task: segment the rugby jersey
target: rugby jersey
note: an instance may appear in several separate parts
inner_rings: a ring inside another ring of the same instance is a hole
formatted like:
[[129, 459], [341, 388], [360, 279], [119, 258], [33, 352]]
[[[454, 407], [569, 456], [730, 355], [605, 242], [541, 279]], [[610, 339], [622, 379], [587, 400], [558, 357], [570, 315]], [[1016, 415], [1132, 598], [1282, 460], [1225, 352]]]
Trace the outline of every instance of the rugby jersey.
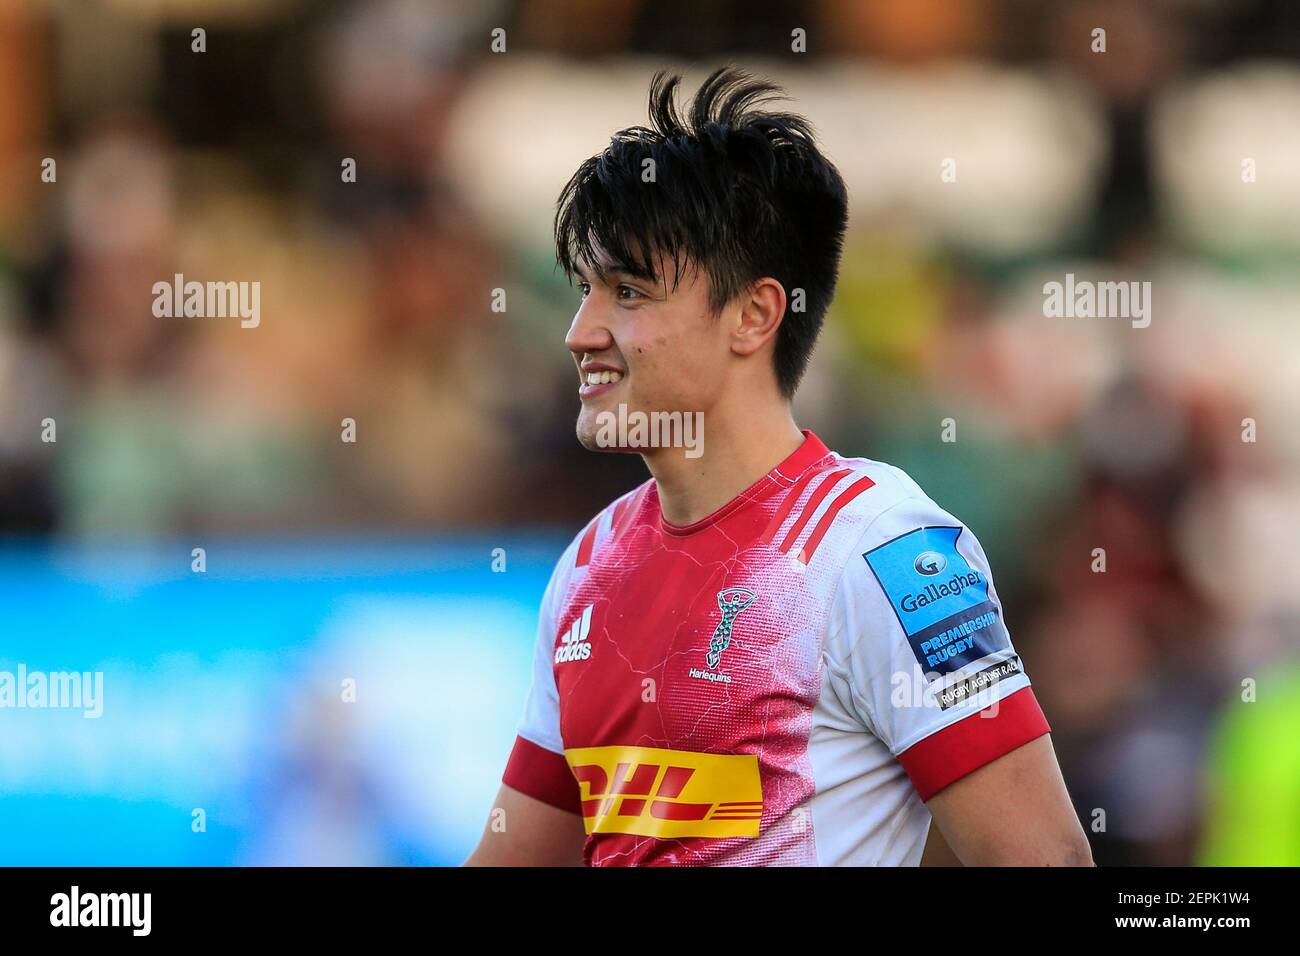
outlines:
[[972, 771], [1050, 730], [1008, 632], [985, 555], [975, 536], [896, 467], [869, 459], [841, 457], [806, 430], [804, 442], [790, 456], [716, 512], [686, 527], [664, 520], [653, 479], [621, 497], [595, 517], [562, 553], [542, 600], [531, 686], [503, 783], [584, 818], [586, 861], [592, 865], [917, 865], [931, 821], [925, 800]]

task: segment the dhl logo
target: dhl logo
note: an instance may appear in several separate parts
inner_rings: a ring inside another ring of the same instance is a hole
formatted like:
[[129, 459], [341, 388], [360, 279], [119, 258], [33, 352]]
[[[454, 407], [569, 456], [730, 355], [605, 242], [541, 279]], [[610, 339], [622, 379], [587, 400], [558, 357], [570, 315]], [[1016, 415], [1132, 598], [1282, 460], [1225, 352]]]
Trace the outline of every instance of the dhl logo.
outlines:
[[586, 833], [622, 833], [664, 838], [701, 837], [758, 837], [763, 805], [757, 755], [722, 755], [631, 746], [608, 746], [565, 750], [566, 759], [580, 787]]

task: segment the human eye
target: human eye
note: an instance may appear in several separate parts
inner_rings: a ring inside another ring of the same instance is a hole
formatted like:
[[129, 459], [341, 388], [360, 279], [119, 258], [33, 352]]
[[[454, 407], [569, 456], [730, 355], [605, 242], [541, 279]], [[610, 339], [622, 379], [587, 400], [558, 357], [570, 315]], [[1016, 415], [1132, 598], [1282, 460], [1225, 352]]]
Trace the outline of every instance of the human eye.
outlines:
[[625, 301], [634, 301], [645, 297], [640, 291], [626, 284], [620, 284], [617, 289], [618, 299]]
[[581, 294], [581, 298], [585, 299], [590, 292], [590, 284], [586, 282], [579, 282], [577, 284]]

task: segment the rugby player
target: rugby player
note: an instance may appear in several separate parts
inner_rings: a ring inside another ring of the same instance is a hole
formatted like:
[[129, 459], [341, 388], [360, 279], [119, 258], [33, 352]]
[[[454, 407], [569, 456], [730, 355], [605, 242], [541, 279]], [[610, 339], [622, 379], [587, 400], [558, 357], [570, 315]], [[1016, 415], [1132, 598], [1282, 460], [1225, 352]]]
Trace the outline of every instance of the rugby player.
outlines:
[[[973, 534], [895, 466], [837, 454], [795, 423], [790, 406], [834, 291], [848, 211], [845, 186], [802, 117], [769, 108], [781, 89], [729, 66], [707, 78], [684, 116], [675, 102], [680, 77], [657, 74], [650, 87], [650, 126], [621, 130], [601, 153], [582, 164], [560, 195], [555, 225], [558, 262], [582, 292], [567, 338], [579, 378], [578, 440], [591, 451], [640, 452], [652, 477], [599, 512], [563, 551], [542, 601], [531, 687], [499, 794], [469, 865], [917, 865], [933, 821], [965, 865], [1092, 865], [1090, 849], [1064, 786], [1045, 719], [1010, 639], [984, 551]], [[635, 415], [702, 415], [704, 442], [694, 455], [608, 423]]]

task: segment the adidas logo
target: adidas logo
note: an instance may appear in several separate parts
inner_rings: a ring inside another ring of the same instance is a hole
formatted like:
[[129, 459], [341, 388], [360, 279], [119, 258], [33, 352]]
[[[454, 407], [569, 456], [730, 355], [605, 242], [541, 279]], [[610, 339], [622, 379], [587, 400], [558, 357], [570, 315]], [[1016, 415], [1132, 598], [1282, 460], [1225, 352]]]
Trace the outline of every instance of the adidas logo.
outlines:
[[556, 648], [554, 658], [556, 664], [573, 661], [586, 660], [591, 656], [591, 644], [587, 639], [589, 635], [593, 605], [588, 605], [574, 622], [570, 629], [561, 636], [559, 644]]

